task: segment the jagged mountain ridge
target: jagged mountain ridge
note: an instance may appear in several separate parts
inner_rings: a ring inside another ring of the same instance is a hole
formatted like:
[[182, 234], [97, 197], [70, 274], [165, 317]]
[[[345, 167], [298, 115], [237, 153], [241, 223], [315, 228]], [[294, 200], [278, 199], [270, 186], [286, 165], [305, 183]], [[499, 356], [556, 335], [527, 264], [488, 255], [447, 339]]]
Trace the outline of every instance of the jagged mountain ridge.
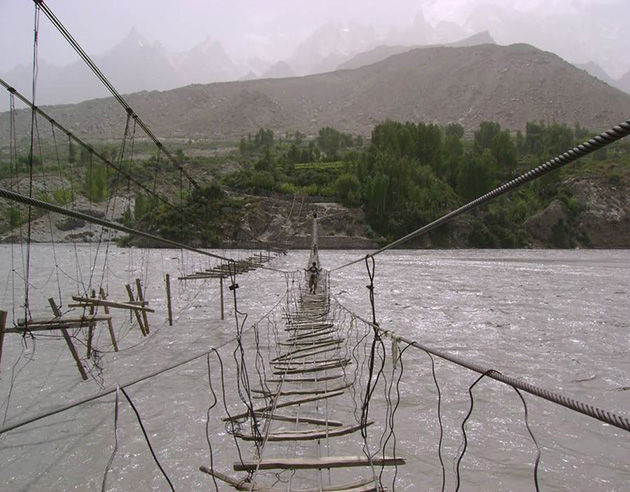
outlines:
[[[355, 70], [345, 70], [299, 78], [194, 85], [164, 92], [143, 92], [128, 96], [128, 102], [159, 136], [237, 138], [262, 128], [269, 128], [277, 132], [298, 130], [314, 136], [322, 126], [332, 126], [343, 131], [368, 135], [375, 124], [387, 118], [441, 124], [460, 122], [468, 131], [476, 128], [482, 120], [498, 121], [504, 128], [522, 129], [528, 121], [557, 121], [572, 125], [579, 123], [594, 130], [605, 129], [626, 119], [630, 113], [630, 96], [600, 81], [554, 55], [527, 45], [498, 46], [482, 45], [468, 48], [437, 47], [416, 49]], [[86, 133], [105, 138], [118, 136], [124, 125], [124, 113], [112, 98], [54, 107], [48, 111], [79, 134]], [[24, 112], [24, 127], [28, 117]]]
[[[381, 45], [371, 50], [363, 52], [351, 58], [338, 66], [337, 68], [341, 70], [346, 69], [353, 69], [358, 68], [384, 60], [392, 56], [423, 47], [418, 45], [412, 46], [405, 46]], [[487, 30], [456, 42], [443, 45], [434, 45], [433, 47], [441, 46], [456, 47], [467, 47], [485, 44], [495, 44], [494, 40]]]
[[[132, 29], [124, 40], [104, 54], [93, 58], [98, 67], [121, 93], [129, 93], [138, 92], [149, 88], [153, 90], [167, 90], [193, 83], [207, 83], [217, 81], [236, 80], [241, 70], [229, 57], [220, 42], [207, 38], [203, 42], [186, 52], [178, 53], [168, 53], [160, 43], [149, 43], [137, 30]], [[67, 66], [60, 67], [40, 61], [38, 73], [38, 100], [48, 104], [52, 102], [73, 103], [110, 95], [82, 60], [79, 60]], [[2, 77], [19, 89], [30, 87], [32, 78], [32, 68], [24, 65], [16, 67]]]

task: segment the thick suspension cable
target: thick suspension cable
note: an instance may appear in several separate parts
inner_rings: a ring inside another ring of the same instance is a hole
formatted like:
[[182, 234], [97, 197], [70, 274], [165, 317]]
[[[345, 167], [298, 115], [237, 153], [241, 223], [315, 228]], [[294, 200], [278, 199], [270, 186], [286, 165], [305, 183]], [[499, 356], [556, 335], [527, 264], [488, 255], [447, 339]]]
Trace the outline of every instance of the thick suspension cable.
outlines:
[[485, 194], [453, 211], [370, 254], [330, 270], [331, 272], [342, 269], [362, 261], [366, 258], [373, 257], [383, 252], [401, 245], [438, 227], [469, 211], [474, 209], [549, 173], [575, 161], [625, 137], [630, 136], [630, 119], [629, 119], [556, 157]]
[[111, 229], [117, 230], [135, 236], [159, 242], [165, 245], [173, 247], [177, 249], [185, 249], [203, 255], [226, 261], [235, 261], [232, 259], [225, 257], [158, 236], [141, 231], [113, 222], [76, 211], [67, 209], [56, 205], [10, 191], [0, 187], [0, 197], [27, 205], [36, 207], [44, 210], [79, 219]]
[[113, 96], [125, 110], [129, 114], [134, 118], [146, 134], [155, 144], [184, 175], [195, 188], [199, 188], [199, 184], [188, 173], [183, 166], [174, 155], [169, 152], [150, 129], [133, 110], [125, 100], [100, 70], [88, 55], [61, 22], [44, 2], [43, 0], [32, 0], [39, 6], [42, 11], [59, 31], [81, 58], [89, 67], [110, 92]]
[[[626, 417], [617, 415], [612, 412], [578, 401], [558, 393], [547, 390], [525, 382], [518, 378], [507, 376], [497, 371], [432, 348], [426, 346], [385, 329], [360, 317], [353, 313], [356, 318], [371, 326], [377, 331], [409, 345], [468, 369], [481, 374], [508, 385], [580, 413], [591, 417], [613, 426], [630, 432], [630, 420]], [[344, 306], [333, 296], [334, 300], [346, 311], [352, 312]]]
[[0, 78], [0, 85], [4, 86], [11, 94], [17, 97], [33, 111], [44, 118], [54, 126], [66, 134], [69, 138], [94, 155], [100, 160], [150, 195], [154, 197], [164, 204], [172, 208], [178, 208], [158, 194], [147, 187], [141, 182], [133, 177], [119, 166], [115, 164], [97, 151], [55, 120], [11, 86], [7, 82]]

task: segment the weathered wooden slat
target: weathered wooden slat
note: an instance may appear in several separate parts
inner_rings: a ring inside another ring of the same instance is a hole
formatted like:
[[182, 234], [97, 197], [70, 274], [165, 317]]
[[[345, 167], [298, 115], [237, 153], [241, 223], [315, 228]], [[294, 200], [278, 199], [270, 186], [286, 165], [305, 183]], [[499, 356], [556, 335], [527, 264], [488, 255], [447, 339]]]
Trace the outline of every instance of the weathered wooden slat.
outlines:
[[18, 326], [23, 326], [26, 324], [29, 326], [48, 325], [61, 324], [68, 325], [76, 325], [90, 323], [95, 323], [99, 321], [105, 321], [113, 319], [108, 315], [89, 315], [76, 318], [71, 318], [55, 317], [51, 319], [29, 320], [27, 324], [22, 318], [18, 322]]
[[[115, 352], [119, 351], [112, 321], [107, 319], [108, 330], [110, 335], [110, 339], [114, 348]], [[99, 293], [101, 299], [106, 300], [106, 294], [103, 288], [104, 287], [100, 287]], [[109, 306], [103, 306], [104, 311], [106, 315], [109, 315]]]
[[[352, 426], [347, 426], [330, 429], [302, 430], [290, 432], [279, 432], [271, 433], [267, 436], [266, 440], [272, 442], [313, 440], [337, 437], [353, 433], [361, 429], [362, 425], [354, 425]], [[249, 434], [241, 434], [236, 436], [246, 441], [252, 441], [265, 439], [263, 436], [257, 436]], [[373, 424], [373, 422], [369, 422], [367, 426]]]
[[327, 340], [317, 344], [313, 344], [307, 347], [294, 350], [281, 355], [271, 360], [272, 363], [278, 361], [282, 361], [288, 358], [294, 359], [299, 355], [302, 357], [307, 355], [303, 354], [313, 351], [319, 350], [323, 348], [334, 349], [338, 349], [334, 345], [339, 345], [343, 342], [340, 340]]
[[147, 307], [141, 303], [137, 303], [113, 301], [95, 298], [75, 296], [71, 296], [73, 300], [86, 305], [107, 306], [111, 308], [115, 308], [126, 309], [137, 311], [141, 311], [153, 313], [155, 312], [155, 310]]
[[[320, 394], [295, 400], [285, 402], [277, 403], [275, 406], [276, 409], [300, 404], [315, 401], [322, 399], [326, 399], [338, 396], [344, 393], [341, 389], [340, 391], [330, 392]], [[221, 419], [226, 422], [231, 420], [240, 419], [249, 415], [249, 412], [244, 413]], [[257, 413], [262, 412], [267, 412], [273, 408], [273, 406], [266, 406], [264, 407], [253, 410]]]
[[286, 377], [282, 379], [267, 379], [266, 382], [269, 383], [279, 383], [283, 381], [285, 383], [306, 383], [319, 382], [337, 379], [344, 377], [342, 374], [337, 374], [335, 375], [324, 376], [317, 378], [296, 378]]
[[[295, 489], [292, 488], [293, 492], [372, 492], [376, 490], [374, 483], [374, 478], [364, 479], [352, 483], [342, 484], [334, 486], [325, 486], [321, 488]], [[265, 487], [260, 487], [254, 484], [253, 486], [249, 481], [239, 480], [217, 471], [201, 465], [200, 471], [209, 474], [230, 485], [240, 491], [265, 492], [286, 492], [286, 488], [280, 489], [273, 489]]]
[[[344, 385], [332, 388], [318, 388], [310, 389], [284, 390], [279, 393], [279, 396], [291, 396], [304, 395], [324, 393], [326, 392], [342, 390], [347, 388], [351, 386], [351, 383], [349, 383]], [[251, 389], [252, 393], [261, 394], [268, 396], [275, 396], [278, 394], [269, 391], [256, 389]]]
[[[139, 302], [145, 302], [144, 295], [141, 282], [141, 279], [137, 278], [136, 279], [137, 294]], [[147, 313], [147, 309], [142, 309], [143, 324], [147, 333], [150, 333], [150, 329], [148, 321]]]
[[298, 360], [292, 360], [284, 362], [274, 362], [273, 366], [277, 369], [298, 369], [314, 365], [323, 364], [329, 364], [335, 362], [339, 362], [348, 359], [341, 359], [338, 357], [327, 359]]
[[281, 368], [287, 367], [292, 368], [292, 367], [299, 368], [309, 365], [318, 364], [327, 364], [335, 362], [345, 361], [349, 359], [333, 358], [326, 359], [320, 359], [291, 361], [281, 361], [273, 363], [274, 367]]
[[314, 324], [304, 325], [292, 326], [285, 328], [285, 331], [292, 332], [297, 332], [306, 331], [313, 332], [325, 330], [333, 328], [334, 325], [329, 323], [325, 323], [321, 324]]
[[340, 340], [344, 340], [341, 338], [336, 338], [335, 333], [331, 332], [327, 332], [323, 333], [312, 334], [311, 336], [300, 338], [289, 338], [284, 341], [286, 342], [278, 343], [283, 346], [304, 345], [309, 345], [326, 342], [327, 341]]
[[236, 471], [268, 470], [275, 469], [321, 469], [372, 466], [382, 466], [405, 465], [405, 459], [397, 457], [376, 457], [370, 460], [364, 456], [329, 456], [331, 457], [311, 458], [270, 458], [259, 460], [249, 460], [234, 463], [233, 468]]
[[295, 374], [313, 372], [318, 372], [325, 371], [330, 369], [344, 367], [352, 362], [347, 359], [344, 361], [342, 361], [331, 364], [325, 364], [317, 366], [310, 368], [301, 368], [299, 369], [287, 368], [281, 371], [273, 372], [277, 375], [286, 374]]
[[[306, 335], [302, 335], [295, 337], [291, 337], [287, 338], [287, 342], [296, 343], [308, 342], [312, 342], [311, 339], [319, 337], [326, 338], [333, 341], [333, 335], [337, 333], [337, 330], [328, 330], [324, 331], [317, 331], [314, 333], [307, 333]], [[344, 340], [343, 338], [335, 339], [336, 340]]]
[[335, 340], [343, 341], [343, 338], [334, 338], [330, 335], [327, 335], [319, 337], [319, 335], [313, 335], [319, 338], [311, 338], [304, 340], [295, 340], [284, 342], [280, 342], [277, 344], [281, 346], [294, 347], [307, 347], [312, 345]]
[[6, 333], [16, 333], [23, 334], [29, 332], [45, 331], [64, 330], [87, 327], [92, 328], [96, 326], [95, 322], [79, 324], [66, 323], [60, 322], [62, 323], [54, 323], [50, 325], [42, 325], [44, 324], [30, 326], [32, 325], [7, 328], [5, 330]]
[[290, 422], [296, 422], [308, 424], [325, 426], [334, 427], [340, 427], [344, 425], [341, 421], [318, 419], [301, 415], [299, 417], [274, 413], [275, 414], [271, 414], [263, 412], [256, 412], [257, 417], [266, 419]]
[[296, 354], [293, 354], [284, 359], [278, 360], [277, 362], [293, 361], [309, 357], [326, 353], [331, 352], [340, 351], [340, 347], [333, 345], [331, 346], [322, 347], [317, 350], [315, 350], [308, 352]]

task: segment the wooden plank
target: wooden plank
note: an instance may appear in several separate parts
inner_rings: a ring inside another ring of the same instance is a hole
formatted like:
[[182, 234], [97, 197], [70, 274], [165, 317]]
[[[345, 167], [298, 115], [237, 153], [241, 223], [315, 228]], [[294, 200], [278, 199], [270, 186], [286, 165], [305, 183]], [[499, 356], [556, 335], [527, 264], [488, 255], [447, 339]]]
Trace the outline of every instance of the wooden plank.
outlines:
[[61, 330], [64, 338], [69, 348], [74, 359], [78, 369], [83, 379], [83, 380], [87, 380], [88, 376], [76, 350], [73, 344], [70, 336], [66, 329], [62, 328]]
[[318, 325], [312, 324], [306, 325], [292, 326], [285, 328], [285, 331], [294, 332], [299, 332], [304, 331], [313, 332], [327, 330], [332, 328], [335, 326], [331, 323], [325, 323], [321, 324], [316, 324]]
[[316, 337], [323, 337], [328, 335], [328, 338], [332, 338], [330, 336], [335, 334], [339, 331], [335, 329], [333, 330], [324, 330], [318, 331], [311, 333], [303, 334], [298, 336], [294, 336], [287, 338], [287, 342], [299, 342]]
[[[132, 310], [136, 318], [138, 324], [143, 336], [146, 336], [146, 331], [143, 325], [143, 322], [140, 314], [138, 310], [134, 309]], [[131, 286], [127, 283], [126, 288], [130, 301], [134, 302], [134, 295]]]
[[327, 346], [316, 350], [304, 353], [292, 354], [286, 358], [276, 362], [294, 361], [300, 359], [329, 352], [337, 351], [341, 350], [339, 346]]
[[220, 309], [221, 319], [223, 322], [224, 318], [224, 294], [223, 281], [223, 277], [221, 277], [220, 280]]
[[50, 325], [46, 325], [22, 326], [10, 328], [6, 328], [5, 333], [17, 333], [22, 334], [30, 332], [47, 331], [70, 329], [98, 326], [94, 323], [72, 324], [67, 324], [62, 322], [60, 323], [54, 323]]
[[261, 470], [284, 469], [319, 469], [340, 468], [370, 466], [382, 466], [405, 465], [405, 459], [397, 457], [376, 457], [371, 460], [363, 456], [329, 456], [331, 457], [311, 458], [270, 458], [259, 460], [247, 460], [234, 463], [233, 468], [236, 471], [248, 471]]
[[[99, 321], [106, 321], [112, 317], [109, 315], [89, 315], [76, 318], [64, 318], [60, 316], [50, 319], [30, 320], [26, 325], [30, 327], [34, 327], [40, 325], [53, 325], [57, 324], [70, 325], [85, 325], [88, 323], [95, 323]], [[18, 326], [25, 326], [25, 321], [21, 318], [18, 322]]]
[[341, 373], [336, 375], [323, 376], [318, 378], [297, 378], [285, 377], [282, 379], [267, 379], [266, 382], [269, 383], [278, 383], [282, 382], [287, 383], [303, 383], [318, 382], [337, 379], [344, 377]]
[[172, 311], [171, 289], [170, 286], [170, 274], [166, 273], [165, 278], [166, 287], [167, 303], [167, 309], [169, 326], [173, 326]]
[[273, 362], [280, 361], [287, 358], [293, 357], [297, 354], [299, 354], [335, 345], [338, 345], [342, 343], [342, 340], [336, 340], [332, 339], [316, 344], [312, 344], [311, 346], [294, 350], [281, 355], [271, 360]]
[[[303, 395], [323, 393], [330, 391], [336, 391], [345, 389], [351, 386], [351, 383], [349, 383], [344, 385], [332, 388], [318, 388], [306, 390], [305, 389], [291, 390], [285, 390], [280, 392], [279, 396], [290, 396]], [[277, 393], [270, 392], [265, 390], [251, 389], [252, 393], [261, 394], [268, 396], [278, 396]]]
[[9, 312], [0, 310], [0, 371], [1, 369], [1, 362], [3, 349], [4, 337], [6, 330], [6, 322], [8, 314], [8, 313]]
[[295, 338], [288, 338], [283, 344], [281, 341], [280, 345], [286, 346], [290, 346], [294, 345], [299, 346], [306, 346], [314, 344], [321, 343], [326, 341], [337, 340], [343, 341], [345, 339], [342, 337], [337, 337], [336, 332], [324, 332], [320, 333], [315, 333], [305, 337]]
[[[320, 394], [295, 400], [275, 404], [276, 409], [310, 402], [319, 400], [324, 399], [332, 398], [340, 395], [344, 393], [341, 389], [340, 391], [330, 392]], [[240, 419], [248, 416], [250, 414], [247, 412], [225, 418], [221, 419], [225, 422], [232, 420]], [[255, 413], [263, 412], [267, 412], [273, 409], [273, 405], [260, 408], [254, 410]]]
[[310, 417], [306, 417], [301, 415], [299, 417], [295, 416], [284, 415], [275, 413], [271, 414], [263, 412], [256, 412], [256, 415], [262, 418], [266, 419], [282, 421], [303, 423], [308, 424], [325, 426], [334, 427], [338, 427], [343, 426], [342, 422], [331, 420], [318, 419]]
[[343, 361], [347, 361], [350, 359], [343, 359], [336, 357], [338, 358], [321, 359], [305, 360], [291, 361], [293, 360], [285, 361], [281, 361], [273, 363], [274, 367], [280, 369], [284, 367], [292, 368], [292, 366], [298, 368], [306, 366], [310, 364], [326, 364]]
[[[141, 281], [138, 277], [135, 281], [136, 283], [138, 299], [141, 302], [145, 302], [144, 295], [142, 288]], [[148, 321], [147, 313], [147, 309], [142, 309], [142, 314], [144, 326], [147, 334], [151, 333]], [[154, 310], [151, 311], [154, 312]]]
[[[111, 308], [127, 309], [137, 311], [141, 311], [153, 313], [155, 312], [155, 310], [145, 306], [146, 302], [138, 302], [133, 299], [133, 294], [131, 297], [131, 302], [111, 301], [109, 300], [77, 296], [72, 296], [72, 299], [76, 301], [82, 305], [86, 305], [107, 306]], [[71, 306], [77, 306], [75, 303]]]
[[[361, 429], [362, 425], [355, 425], [351, 426], [347, 426], [330, 429], [315, 429], [301, 430], [289, 432], [279, 432], [271, 433], [267, 436], [266, 440], [271, 442], [292, 441], [299, 441], [323, 439], [342, 436], [353, 433]], [[253, 441], [265, 439], [263, 436], [257, 436], [249, 434], [239, 434], [238, 437], [246, 441]], [[367, 426], [373, 424], [373, 422], [369, 422]]]
[[[230, 476], [204, 466], [200, 466], [200, 471], [208, 474], [226, 483], [240, 491], [263, 492], [286, 492], [286, 488], [279, 489], [275, 488], [260, 487], [246, 480], [237, 479]], [[320, 488], [296, 489], [292, 488], [292, 492], [371, 492], [376, 491], [373, 478], [363, 479], [353, 483], [341, 484], [334, 486], [324, 486]]]
[[[110, 333], [110, 338], [115, 352], [118, 352], [118, 348], [114, 330], [111, 318], [107, 320], [109, 335]], [[104, 290], [101, 286], [99, 292], [101, 299], [106, 300], [106, 295]], [[109, 315], [109, 306], [103, 306], [105, 314]]]
[[[69, 334], [65, 328], [61, 328], [62, 333], [79, 371], [84, 381], [88, 379], [87, 374], [80, 359], [75, 347]], [[56, 304], [54, 298], [50, 297], [48, 300], [50, 306], [56, 318], [61, 317], [62, 313]]]
[[208, 474], [230, 485], [236, 489], [236, 490], [243, 491], [270, 492], [270, 489], [263, 489], [256, 486], [252, 487], [250, 482], [246, 480], [239, 480], [207, 467], [202, 466], [198, 469], [203, 472]]
[[295, 374], [313, 372], [318, 372], [325, 371], [331, 369], [337, 368], [344, 367], [352, 363], [347, 359], [344, 361], [342, 361], [331, 364], [325, 364], [311, 368], [295, 369], [291, 368], [287, 368], [281, 371], [273, 372], [277, 375], [286, 374]]
[[[94, 325], [88, 326], [87, 347], [87, 351], [86, 356], [89, 360], [91, 358], [92, 350], [93, 335], [94, 331]], [[89, 308], [90, 315], [95, 315], [95, 305], [91, 304]], [[94, 289], [92, 289], [91, 294], [91, 298], [96, 298], [96, 294]]]
[[328, 313], [320, 311], [316, 313], [305, 313], [302, 311], [297, 317], [289, 318], [288, 320], [290, 325], [298, 327], [326, 326], [331, 327], [333, 326], [333, 322], [325, 318]]

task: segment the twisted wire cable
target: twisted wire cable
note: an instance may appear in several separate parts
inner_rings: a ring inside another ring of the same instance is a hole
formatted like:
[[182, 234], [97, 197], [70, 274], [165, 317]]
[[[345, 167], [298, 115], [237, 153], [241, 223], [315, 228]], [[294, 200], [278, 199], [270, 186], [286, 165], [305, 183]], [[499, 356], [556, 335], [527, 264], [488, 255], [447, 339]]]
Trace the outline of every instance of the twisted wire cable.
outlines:
[[0, 197], [17, 202], [37, 207], [47, 211], [56, 213], [70, 217], [81, 219], [87, 222], [117, 230], [136, 236], [141, 237], [155, 241], [180, 249], [185, 249], [203, 255], [227, 261], [231, 261], [230, 259], [210, 252], [192, 247], [185, 244], [174, 241], [141, 231], [113, 222], [88, 215], [77, 211], [71, 210], [40, 200], [22, 195], [0, 187]]
[[63, 132], [67, 135], [70, 141], [74, 141], [93, 155], [110, 167], [150, 195], [154, 197], [164, 204], [172, 208], [178, 208], [161, 196], [148, 188], [143, 183], [132, 176], [118, 165], [113, 162], [102, 154], [96, 151], [93, 147], [82, 140], [56, 121], [50, 116], [29, 100], [6, 82], [0, 78], [0, 84], [8, 90], [10, 94], [17, 97], [35, 113], [46, 119], [49, 123]]
[[34, 0], [35, 3], [59, 31], [66, 40], [88, 66], [124, 109], [129, 114], [134, 118], [146, 134], [154, 143], [171, 161], [181, 172], [195, 188], [199, 188], [198, 184], [184, 168], [174, 155], [169, 152], [150, 129], [133, 110], [100, 70], [83, 49], [43, 0]]
[[331, 269], [331, 272], [339, 270], [355, 264], [366, 258], [373, 257], [383, 252], [401, 245], [442, 225], [465, 213], [489, 202], [503, 195], [571, 163], [621, 139], [630, 135], [630, 119], [629, 119], [573, 148], [518, 177], [509, 181], [489, 192], [468, 203], [374, 252], [338, 267]]
[[[359, 319], [384, 334], [393, 337], [428, 353], [449, 361], [455, 364], [466, 368], [528, 393], [582, 414], [596, 419], [613, 426], [630, 432], [630, 421], [627, 417], [618, 415], [613, 412], [579, 401], [565, 395], [538, 387], [514, 377], [507, 376], [495, 370], [484, 367], [479, 364], [461, 359], [453, 355], [431, 348], [373, 324], [355, 315]], [[343, 306], [337, 299], [333, 297], [336, 302]]]

